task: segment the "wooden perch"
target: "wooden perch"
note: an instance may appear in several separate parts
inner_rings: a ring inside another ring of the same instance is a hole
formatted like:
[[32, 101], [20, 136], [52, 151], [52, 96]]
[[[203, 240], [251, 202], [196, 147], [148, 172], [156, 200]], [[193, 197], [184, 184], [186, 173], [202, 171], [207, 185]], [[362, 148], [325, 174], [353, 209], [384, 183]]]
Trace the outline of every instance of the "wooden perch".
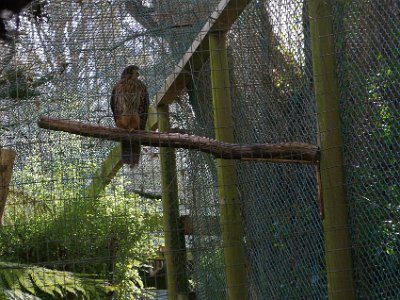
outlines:
[[319, 158], [319, 148], [314, 145], [303, 143], [255, 144], [238, 144], [222, 142], [205, 137], [201, 137], [193, 135], [174, 133], [164, 133], [144, 131], [138, 131], [130, 132], [124, 129], [85, 124], [77, 121], [56, 119], [46, 117], [42, 117], [38, 123], [39, 127], [46, 129], [66, 132], [83, 136], [98, 138], [116, 141], [139, 141], [143, 145], [157, 147], [164, 147], [181, 148], [200, 151], [211, 154], [217, 158], [247, 160], [262, 160], [279, 163], [290, 163], [313, 164], [317, 162]]

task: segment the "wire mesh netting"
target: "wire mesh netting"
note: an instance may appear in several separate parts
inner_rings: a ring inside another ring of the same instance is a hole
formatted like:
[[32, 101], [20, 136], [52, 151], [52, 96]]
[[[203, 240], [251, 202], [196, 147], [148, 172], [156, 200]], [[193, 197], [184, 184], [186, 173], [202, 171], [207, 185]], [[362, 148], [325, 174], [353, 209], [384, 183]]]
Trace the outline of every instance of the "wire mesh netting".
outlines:
[[399, 4], [395, 1], [374, 1], [366, 3], [361, 1], [353, 3], [337, 3], [334, 12], [336, 19], [335, 27], [339, 34], [336, 42], [339, 56], [339, 70], [343, 132], [345, 138], [344, 151], [345, 155], [346, 183], [348, 193], [354, 258], [354, 268], [358, 297], [362, 299], [396, 299], [399, 293], [397, 276], [399, 267], [399, 242], [398, 235], [399, 217], [398, 213], [399, 197], [398, 186], [399, 170], [398, 166], [399, 158], [398, 144], [399, 138], [399, 60]]
[[[0, 41], [0, 172], [1, 178], [0, 299], [177, 299], [177, 293], [184, 291], [187, 299], [234, 299], [231, 289], [242, 288], [249, 299], [328, 299], [328, 274], [324, 251], [323, 204], [318, 192], [315, 165], [285, 162], [277, 164], [254, 159], [231, 160], [236, 182], [226, 188], [220, 159], [204, 152], [178, 148], [173, 152], [166, 152], [158, 147], [142, 146], [139, 166], [132, 168], [121, 163], [119, 142], [38, 128], [37, 121], [43, 116], [99, 125], [108, 129], [116, 127], [110, 103], [112, 90], [126, 65], [136, 65], [146, 85], [152, 107], [156, 107], [169, 77], [175, 98], [169, 101], [169, 131], [213, 139], [227, 129], [217, 120], [215, 63], [210, 60], [210, 53], [224, 53], [200, 42], [215, 21], [225, 33], [229, 83], [225, 83], [232, 102], [232, 131], [235, 143], [242, 145], [267, 143], [272, 144], [295, 142], [316, 145], [319, 130], [313, 66], [310, 7], [317, 1], [259, 0], [250, 1], [184, 0], [134, 0], [90, 1], [36, 0], [24, 8], [17, 21], [1, 15], [10, 38]], [[399, 153], [398, 149], [399, 127], [399, 5], [396, 1], [332, 1], [333, 34], [335, 41], [345, 173], [356, 297], [360, 299], [396, 299], [398, 294], [399, 246]], [[239, 267], [231, 264], [228, 247], [238, 247], [224, 242], [230, 227], [244, 226], [239, 243], [244, 248], [244, 263], [237, 257]], [[226, 189], [237, 198], [240, 209], [240, 224], [224, 223]], [[245, 281], [236, 286], [230, 285], [231, 267], [245, 270]], [[148, 112], [148, 121], [160, 124], [164, 116], [155, 109]], [[176, 272], [168, 283], [166, 264]], [[176, 158], [176, 165], [167, 172], [165, 167]], [[227, 6], [229, 10], [220, 24], [218, 19]], [[190, 55], [186, 65], [178, 64]]]

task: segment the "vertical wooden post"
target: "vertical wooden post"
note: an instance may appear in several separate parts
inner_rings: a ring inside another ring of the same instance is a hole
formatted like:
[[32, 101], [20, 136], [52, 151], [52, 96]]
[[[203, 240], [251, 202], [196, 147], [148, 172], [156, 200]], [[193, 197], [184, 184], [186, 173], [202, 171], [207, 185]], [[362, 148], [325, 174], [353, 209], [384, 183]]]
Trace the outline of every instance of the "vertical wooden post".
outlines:
[[314, 0], [309, 2], [310, 24], [313, 68], [317, 110], [318, 140], [321, 151], [320, 169], [324, 212], [324, 219], [323, 223], [324, 229], [326, 263], [327, 269], [329, 299], [355, 299], [355, 294], [353, 277], [351, 247], [348, 219], [348, 211], [345, 186], [343, 155], [342, 151], [343, 141], [342, 137], [339, 107], [339, 94], [336, 70], [336, 62], [332, 20], [332, 13], [330, 0]]
[[[168, 294], [168, 299], [174, 299], [183, 300], [188, 298], [188, 281], [186, 269], [186, 248], [183, 224], [179, 217], [179, 205], [175, 150], [172, 148], [160, 147], [161, 174], [162, 197], [163, 209], [163, 214], [165, 238], [165, 249], [166, 271]], [[169, 110], [167, 105], [162, 105], [158, 107], [159, 119], [158, 123], [160, 132], [166, 132], [170, 130], [169, 117]]]
[[5, 208], [8, 194], [9, 190], [9, 186], [11, 179], [13, 167], [14, 160], [16, 155], [15, 151], [10, 149], [0, 149], [0, 224], [1, 226]]
[[[244, 234], [240, 211], [239, 195], [237, 188], [237, 182], [235, 164], [234, 160], [217, 159], [218, 184], [220, 199], [220, 218], [222, 230], [225, 262], [225, 269], [229, 300], [233, 299], [242, 300], [247, 298], [247, 289], [244, 248], [243, 242]], [[225, 33], [219, 32], [209, 34], [209, 45], [211, 65], [212, 96], [216, 139], [220, 141], [234, 142], [230, 87], [230, 83]]]

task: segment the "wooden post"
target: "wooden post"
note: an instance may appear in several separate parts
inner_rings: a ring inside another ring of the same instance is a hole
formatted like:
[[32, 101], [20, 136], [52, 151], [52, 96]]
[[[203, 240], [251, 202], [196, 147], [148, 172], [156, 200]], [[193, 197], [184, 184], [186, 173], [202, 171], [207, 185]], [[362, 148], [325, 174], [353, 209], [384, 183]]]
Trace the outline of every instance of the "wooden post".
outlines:
[[96, 203], [92, 200], [97, 200], [100, 194], [110, 182], [116, 174], [121, 168], [123, 164], [121, 160], [121, 146], [119, 145], [113, 148], [97, 170], [93, 176], [92, 182], [87, 188], [82, 191], [81, 195], [85, 200], [89, 199], [93, 204]]
[[[225, 263], [225, 269], [228, 293], [228, 299], [242, 300], [247, 298], [247, 284], [246, 280], [244, 246], [243, 243], [244, 233], [241, 216], [236, 174], [235, 163], [233, 160], [221, 159], [217, 159], [218, 184], [220, 199], [220, 220], [222, 229]], [[212, 97], [213, 103], [215, 135], [218, 141], [234, 142], [230, 87], [230, 83], [225, 33], [219, 32], [215, 32], [209, 34], [209, 44], [211, 64]]]
[[[164, 232], [165, 236], [165, 250], [166, 272], [168, 295], [168, 299], [174, 299], [183, 300], [188, 298], [188, 280], [186, 270], [186, 248], [183, 223], [180, 218], [179, 213], [178, 186], [177, 179], [175, 150], [172, 148], [162, 147], [160, 149], [161, 175], [162, 199], [163, 207]], [[162, 105], [158, 107], [159, 119], [158, 123], [160, 132], [164, 132], [169, 131], [170, 127], [169, 120], [169, 110], [167, 105]]]
[[14, 160], [16, 155], [15, 151], [10, 149], [0, 149], [0, 223], [1, 225], [5, 209], [8, 194], [9, 190], [9, 185], [11, 180]]
[[326, 264], [327, 268], [328, 288], [329, 299], [355, 299], [355, 295], [352, 266], [351, 245], [348, 220], [348, 210], [345, 187], [343, 155], [342, 151], [343, 143], [340, 118], [338, 82], [336, 72], [336, 63], [331, 4], [329, 0], [315, 0], [309, 2], [310, 24], [313, 68], [313, 74], [315, 87], [318, 131], [318, 140], [321, 152], [320, 169], [324, 219], [323, 223], [324, 229]]

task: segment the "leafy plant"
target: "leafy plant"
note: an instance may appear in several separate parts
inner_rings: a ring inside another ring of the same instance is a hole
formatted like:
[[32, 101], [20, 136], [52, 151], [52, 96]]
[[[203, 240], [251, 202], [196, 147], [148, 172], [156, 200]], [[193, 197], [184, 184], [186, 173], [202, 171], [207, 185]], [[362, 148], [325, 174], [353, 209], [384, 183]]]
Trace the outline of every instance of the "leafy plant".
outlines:
[[[68, 152], [50, 153], [52, 168], [46, 170], [46, 163], [34, 156], [28, 158], [24, 169], [15, 171], [15, 179], [18, 190], [13, 189], [6, 212], [5, 221], [0, 238], [0, 255], [3, 261], [38, 265], [57, 270], [88, 274], [96, 274], [114, 286], [116, 293], [134, 295], [142, 293], [143, 285], [138, 270], [153, 254], [158, 245], [156, 233], [160, 230], [160, 215], [156, 208], [160, 205], [160, 201], [142, 199], [134, 194], [126, 194], [124, 186], [128, 181], [121, 178], [114, 179], [102, 194], [96, 200], [82, 197], [86, 185], [82, 185], [82, 178], [89, 178], [96, 168], [96, 163], [79, 161], [79, 165], [72, 159], [69, 163], [61, 158], [69, 154], [71, 158], [79, 154], [79, 145], [69, 142]], [[18, 290], [22, 289], [17, 284]]]
[[13, 293], [25, 297], [28, 295], [33, 295], [43, 299], [104, 299], [113, 294], [115, 288], [102, 279], [92, 278], [69, 272], [52, 270], [41, 267], [10, 263], [0, 262], [0, 287], [3, 292], [0, 299], [10, 299]]

